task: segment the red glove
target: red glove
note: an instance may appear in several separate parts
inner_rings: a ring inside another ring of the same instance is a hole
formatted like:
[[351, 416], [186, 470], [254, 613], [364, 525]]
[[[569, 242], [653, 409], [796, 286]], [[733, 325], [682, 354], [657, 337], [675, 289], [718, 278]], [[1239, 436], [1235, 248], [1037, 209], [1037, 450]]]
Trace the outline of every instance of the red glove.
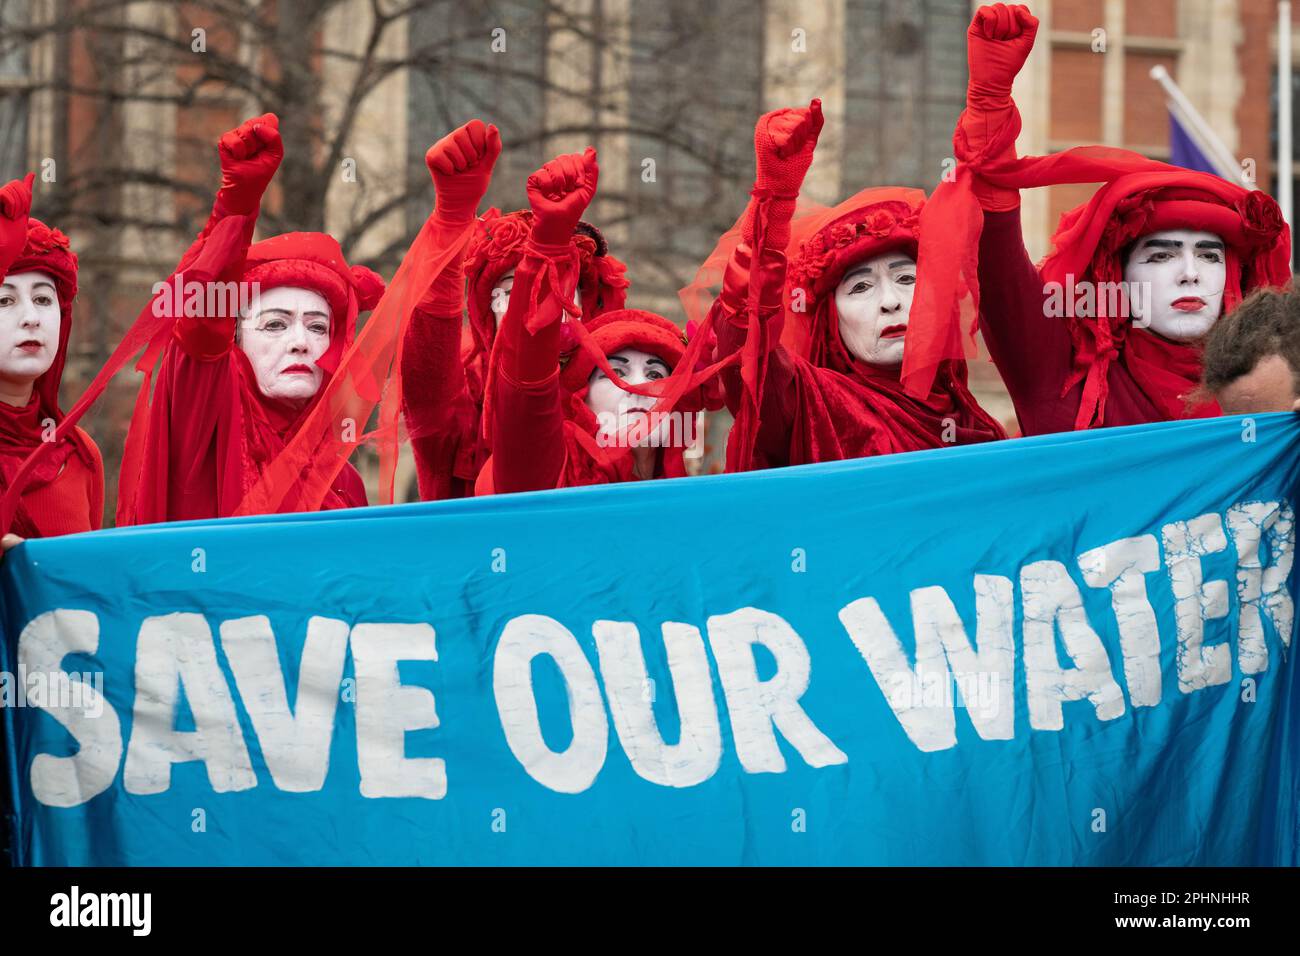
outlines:
[[218, 148], [222, 173], [222, 183], [217, 201], [223, 213], [237, 215], [253, 215], [258, 211], [262, 197], [283, 158], [283, 147], [275, 114], [268, 113], [246, 121], [221, 137]]
[[980, 7], [973, 18], [967, 34], [969, 80], [966, 106], [971, 109], [998, 110], [1010, 106], [1013, 81], [1023, 66], [1033, 46], [1039, 22], [1024, 4], [1011, 5], [998, 3]]
[[[783, 249], [789, 238], [789, 221], [793, 214], [796, 199], [813, 158], [816, 143], [824, 122], [820, 99], [814, 99], [807, 108], [782, 109], [767, 113], [758, 120], [755, 131], [756, 180], [754, 189], [771, 195], [767, 241], [768, 248]], [[751, 246], [755, 238], [752, 206], [745, 222], [742, 236], [745, 244]]]
[[780, 109], [766, 114], [759, 119], [755, 129], [756, 179], [755, 187], [785, 198], [796, 198], [811, 163], [816, 143], [824, 122], [820, 99], [813, 99], [808, 108]]
[[[981, 154], [1001, 135], [1010, 135], [1007, 125], [1017, 122], [1011, 94], [1012, 84], [1031, 51], [1039, 23], [1025, 6], [999, 3], [979, 7], [967, 32], [969, 75], [966, 109], [959, 120], [956, 142], [961, 160], [971, 159]], [[975, 176], [973, 189], [983, 209], [990, 211], [1007, 211], [1019, 207], [1019, 191], [992, 185]], [[1014, 143], [1009, 143], [998, 155], [985, 157], [989, 162], [1015, 158]]]
[[539, 170], [528, 177], [526, 190], [534, 218], [532, 237], [537, 243], [555, 246], [568, 245], [580, 219], [596, 192], [598, 176], [597, 154], [594, 148], [588, 147], [584, 153], [562, 155], [546, 163]]
[[499, 128], [474, 119], [440, 139], [427, 151], [425, 159], [435, 185], [435, 214], [445, 222], [462, 223], [474, 218], [490, 183], [493, 167], [501, 151]]
[[13, 180], [0, 189], [0, 271], [4, 270], [20, 257], [26, 244], [28, 221], [31, 205], [34, 174], [30, 173], [22, 180]]

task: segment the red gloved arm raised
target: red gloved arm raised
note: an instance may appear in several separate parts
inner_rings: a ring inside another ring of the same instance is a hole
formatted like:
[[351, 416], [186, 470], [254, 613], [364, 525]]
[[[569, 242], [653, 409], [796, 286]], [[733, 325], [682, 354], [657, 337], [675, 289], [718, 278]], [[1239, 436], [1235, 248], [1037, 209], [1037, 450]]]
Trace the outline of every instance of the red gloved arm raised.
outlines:
[[[783, 315], [783, 292], [786, 275], [785, 249], [790, 240], [790, 225], [797, 197], [811, 162], [823, 121], [820, 101], [814, 99], [807, 108], [778, 110], [761, 116], [755, 131], [756, 178], [754, 199], [750, 202], [743, 227], [743, 241], [733, 252], [724, 275], [722, 292], [713, 307], [721, 313], [714, 319], [718, 340], [716, 358], [721, 359], [743, 349], [747, 333], [753, 244], [760, 241], [757, 297], [762, 333], [761, 349], [766, 353], [762, 403], [756, 449], [788, 447], [788, 434], [793, 421], [793, 358], [779, 345]], [[731, 367], [722, 374], [729, 408], [735, 413], [742, 402], [745, 385], [739, 368]], [[762, 213], [763, 236], [757, 236], [758, 213]]]
[[[460, 347], [465, 298], [464, 254], [456, 256], [433, 281], [408, 322], [402, 353], [403, 410], [412, 439], [422, 497], [427, 499], [445, 491], [461, 439], [474, 441], [475, 420], [459, 413], [469, 401]], [[434, 249], [445, 250], [476, 216], [502, 146], [497, 128], [473, 119], [432, 146], [425, 158], [435, 185], [435, 206], [426, 227], [435, 232]]]
[[[989, 163], [1015, 158], [1014, 127], [1018, 128], [1019, 118], [1011, 94], [1013, 83], [1032, 49], [1039, 22], [1025, 6], [998, 3], [979, 7], [967, 32], [969, 75], [966, 110], [960, 116], [954, 140], [960, 161], [969, 161], [978, 157]], [[1002, 212], [1019, 206], [1019, 190], [995, 186], [980, 179], [977, 173], [974, 185], [976, 195], [985, 210]], [[1002, 139], [1008, 140], [1000, 149], [996, 145]]]
[[[231, 273], [252, 241], [261, 200], [284, 155], [276, 115], [269, 113], [246, 121], [222, 136], [218, 147], [223, 180], [208, 220], [198, 237], [182, 258], [173, 276], [202, 272], [200, 262], [214, 260], [214, 235], [224, 221], [239, 216], [238, 236], [223, 236], [220, 241], [228, 261], [218, 272]], [[213, 359], [225, 354], [232, 345], [237, 315], [187, 315], [185, 308], [177, 308], [175, 334], [182, 348], [194, 358]], [[238, 277], [227, 274], [223, 278], [230, 281]]]
[[[534, 222], [527, 251], [516, 270], [509, 306], [497, 332], [492, 416], [493, 484], [497, 493], [556, 488], [563, 473], [565, 458], [564, 419], [559, 383], [561, 306], [553, 292], [557, 290], [570, 299], [577, 276], [572, 275], [570, 237], [596, 190], [598, 171], [595, 151], [589, 148], [584, 154], [560, 156], [529, 177], [527, 187]], [[537, 315], [530, 315], [536, 282], [551, 281], [546, 275], [556, 275], [562, 287], [539, 299]]]

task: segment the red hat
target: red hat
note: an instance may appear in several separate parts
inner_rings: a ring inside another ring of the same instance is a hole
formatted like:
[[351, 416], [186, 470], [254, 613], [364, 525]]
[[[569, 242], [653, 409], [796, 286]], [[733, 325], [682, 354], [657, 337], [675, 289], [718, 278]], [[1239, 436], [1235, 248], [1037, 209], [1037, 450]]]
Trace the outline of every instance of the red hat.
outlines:
[[837, 217], [812, 231], [805, 224], [798, 232], [809, 237], [798, 242], [798, 253], [792, 262], [787, 283], [789, 289], [801, 288], [810, 299], [816, 299], [834, 290], [847, 269], [852, 265], [892, 249], [908, 248], [915, 258], [919, 217], [925, 201], [924, 192], [918, 189], [884, 187], [867, 190], [851, 199], [852, 207], [842, 213], [845, 204], [836, 207]]
[[58, 348], [53, 364], [36, 382], [34, 388], [40, 396], [42, 407], [49, 410], [58, 409], [58, 392], [65, 363], [72, 321], [72, 305], [78, 290], [77, 281], [78, 259], [71, 249], [68, 237], [59, 230], [48, 226], [39, 220], [29, 216], [26, 242], [22, 253], [9, 268], [9, 274], [28, 272], [42, 272], [53, 278], [60, 305], [61, 319]]
[[[523, 255], [525, 243], [531, 232], [533, 216], [531, 210], [520, 210], [503, 215], [492, 209], [484, 217], [466, 252], [465, 267], [468, 289], [468, 310], [475, 351], [488, 354], [495, 336], [496, 319], [491, 307], [492, 291], [501, 276], [518, 265]], [[606, 241], [596, 226], [580, 221], [571, 240], [579, 255], [578, 288], [581, 294], [584, 316], [588, 319], [603, 313], [623, 308], [629, 283], [625, 276], [626, 265], [609, 253]]]
[[262, 291], [285, 286], [308, 288], [320, 293], [328, 302], [331, 312], [331, 339], [329, 347], [318, 364], [328, 371], [333, 371], [342, 352], [353, 339], [358, 313], [374, 309], [386, 287], [383, 279], [367, 267], [348, 265], [337, 241], [327, 233], [297, 232], [279, 235], [254, 244], [249, 248], [241, 281], [245, 283], [257, 283]]
[[[669, 365], [670, 371], [676, 368], [686, 348], [687, 339], [683, 331], [670, 320], [651, 312], [633, 309], [621, 309], [613, 312], [607, 312], [584, 324], [592, 343], [607, 357], [623, 349], [635, 348], [659, 357]], [[567, 361], [561, 373], [561, 386], [573, 394], [586, 388], [591, 375], [597, 366], [595, 358], [586, 348], [578, 348]]]

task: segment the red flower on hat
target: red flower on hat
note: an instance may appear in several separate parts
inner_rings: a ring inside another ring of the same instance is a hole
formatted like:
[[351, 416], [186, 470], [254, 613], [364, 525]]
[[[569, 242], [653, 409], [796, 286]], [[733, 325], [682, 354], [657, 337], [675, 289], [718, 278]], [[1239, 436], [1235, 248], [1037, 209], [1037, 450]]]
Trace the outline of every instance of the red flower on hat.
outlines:
[[50, 227], [36, 220], [29, 219], [29, 226], [26, 244], [28, 254], [40, 254], [52, 249], [69, 250], [70, 242], [66, 235], [56, 228]]
[[1286, 226], [1279, 206], [1273, 198], [1258, 190], [1251, 190], [1235, 206], [1243, 221], [1243, 229], [1247, 237], [1262, 245], [1271, 244]]
[[489, 231], [485, 239], [487, 257], [493, 259], [505, 258], [521, 246], [527, 239], [531, 231], [531, 213], [523, 212], [502, 217], [489, 226]]
[[866, 219], [864, 225], [867, 234], [877, 237], [884, 237], [893, 232], [897, 220], [890, 212], [883, 210], [877, 210], [869, 215]]

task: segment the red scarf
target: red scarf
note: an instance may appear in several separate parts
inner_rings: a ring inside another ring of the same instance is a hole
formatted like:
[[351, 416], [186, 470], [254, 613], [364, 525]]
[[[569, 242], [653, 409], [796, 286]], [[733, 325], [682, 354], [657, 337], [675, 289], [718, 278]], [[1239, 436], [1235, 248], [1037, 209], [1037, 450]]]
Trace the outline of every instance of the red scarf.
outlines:
[[1203, 368], [1203, 346], [1199, 343], [1177, 343], [1169, 341], [1144, 329], [1134, 328], [1128, 332], [1120, 358], [1143, 393], [1170, 420], [1186, 418], [1214, 417], [1222, 413], [1214, 400], [1196, 400]]
[[999, 440], [1007, 436], [1001, 425], [978, 404], [966, 385], [964, 363], [945, 362], [924, 399], [911, 395], [903, 388], [899, 368], [881, 368], [857, 360], [847, 351], [839, 332], [839, 320], [832, 293], [823, 294], [814, 313], [810, 332], [811, 352], [807, 364], [797, 363], [799, 396], [796, 425], [792, 436], [790, 465], [844, 459]]

